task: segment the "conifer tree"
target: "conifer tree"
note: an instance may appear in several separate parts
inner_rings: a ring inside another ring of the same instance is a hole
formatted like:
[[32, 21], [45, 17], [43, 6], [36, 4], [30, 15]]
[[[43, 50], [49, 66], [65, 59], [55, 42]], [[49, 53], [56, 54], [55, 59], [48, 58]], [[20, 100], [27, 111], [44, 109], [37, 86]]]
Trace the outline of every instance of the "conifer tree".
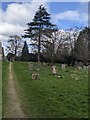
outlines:
[[22, 54], [21, 59], [23, 61], [29, 61], [29, 53], [28, 46], [25, 40], [24, 45], [22, 50]]
[[32, 44], [33, 45], [37, 46], [38, 50], [38, 62], [40, 62], [40, 56], [41, 46], [43, 41], [43, 37], [51, 37], [51, 34], [52, 32], [57, 30], [56, 27], [56, 25], [52, 24], [50, 20], [51, 20], [50, 14], [47, 12], [45, 8], [41, 5], [38, 10], [37, 10], [35, 15], [32, 21], [33, 22], [28, 23], [27, 26], [28, 24], [28, 29], [25, 30], [25, 35], [22, 37], [27, 38], [31, 38], [31, 41], [33, 41]]

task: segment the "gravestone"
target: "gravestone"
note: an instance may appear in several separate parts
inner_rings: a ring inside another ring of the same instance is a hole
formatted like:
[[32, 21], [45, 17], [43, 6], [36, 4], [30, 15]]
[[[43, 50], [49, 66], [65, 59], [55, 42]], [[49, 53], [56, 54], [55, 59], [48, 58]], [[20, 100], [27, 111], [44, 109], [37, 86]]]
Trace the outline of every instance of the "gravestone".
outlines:
[[82, 68], [83, 67], [77, 66], [77, 67], [80, 71]]
[[90, 65], [88, 65], [88, 71], [90, 71]]
[[84, 63], [80, 62], [77, 63], [77, 68], [80, 69], [82, 69], [84, 67]]
[[29, 70], [33, 70], [33, 64], [31, 63], [29, 63]]
[[66, 66], [66, 64], [61, 64], [61, 69], [64, 70], [65, 70]]
[[57, 70], [55, 65], [52, 65], [52, 71], [53, 75], [56, 75], [57, 74]]
[[43, 63], [44, 67], [46, 64], [44, 61]]
[[79, 80], [79, 76], [78, 78], [77, 74], [71, 74], [71, 78], [76, 79], [74, 80]]
[[32, 80], [36, 80], [39, 79], [39, 74], [32, 74]]
[[37, 63], [35, 66], [36, 71], [39, 71], [41, 66], [41, 63]]
[[85, 66], [84, 64], [83, 68], [84, 70], [88, 70], [88, 66]]

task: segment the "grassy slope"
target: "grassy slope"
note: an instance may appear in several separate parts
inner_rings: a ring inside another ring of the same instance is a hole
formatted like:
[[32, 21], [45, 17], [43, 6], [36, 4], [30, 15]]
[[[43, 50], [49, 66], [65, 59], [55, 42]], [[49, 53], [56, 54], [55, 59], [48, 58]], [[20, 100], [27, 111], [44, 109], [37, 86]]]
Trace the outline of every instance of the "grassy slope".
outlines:
[[[40, 80], [37, 80], [35, 81], [31, 79], [31, 71], [28, 70], [28, 63], [18, 62], [14, 62], [13, 64], [13, 68], [15, 72], [17, 84], [17, 90], [22, 102], [23, 109], [28, 116], [31, 117], [65, 117], [63, 118], [71, 117], [75, 118], [80, 117], [87, 117], [88, 115], [88, 100], [87, 102], [88, 94], [88, 75], [86, 71], [82, 70], [78, 70], [74, 68], [67, 68], [68, 71], [67, 72], [63, 70], [63, 72], [58, 64], [58, 72], [62, 74], [64, 78], [60, 79], [59, 77], [59, 79], [54, 76], [50, 75], [51, 74], [51, 70], [49, 66], [47, 66], [41, 67], [40, 72]], [[79, 80], [72, 79], [69, 75], [73, 73], [78, 75]], [[76, 73], [74, 72], [75, 70], [76, 72]]]
[[5, 116], [5, 110], [7, 103], [7, 84], [8, 76], [8, 72], [9, 62], [3, 62], [2, 65], [2, 97], [3, 107], [2, 112], [3, 110], [3, 116]]
[[2, 61], [0, 61], [0, 120], [2, 116]]

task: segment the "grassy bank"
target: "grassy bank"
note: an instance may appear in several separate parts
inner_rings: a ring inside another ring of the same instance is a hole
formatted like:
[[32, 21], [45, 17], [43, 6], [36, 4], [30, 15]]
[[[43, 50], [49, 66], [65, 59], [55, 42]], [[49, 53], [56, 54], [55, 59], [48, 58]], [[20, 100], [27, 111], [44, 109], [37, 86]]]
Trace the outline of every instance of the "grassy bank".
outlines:
[[0, 61], [0, 120], [2, 117], [2, 61]]
[[9, 62], [2, 62], [2, 105], [3, 107], [2, 108], [3, 116], [5, 116], [6, 110], [5, 109], [7, 105], [7, 84], [8, 76], [9, 66]]
[[[60, 66], [58, 65], [57, 64], [58, 72], [58, 73], [62, 74], [62, 78], [58, 78], [52, 75], [51, 74], [51, 70], [50, 66], [43, 66], [41, 67], [39, 72], [40, 76], [40, 80], [35, 80], [35, 81], [31, 79], [31, 75], [32, 71], [29, 71], [28, 67], [28, 63], [20, 62], [14, 62], [13, 64], [13, 68], [15, 73], [17, 86], [17, 90], [19, 95], [21, 99], [22, 106], [25, 113], [30, 117], [39, 117], [39, 118], [43, 117], [47, 118], [45, 117], [64, 117], [80, 118], [87, 117], [88, 115], [88, 75], [87, 71], [83, 70], [78, 70], [75, 68], [71, 68], [69, 67], [65, 70], [61, 70]], [[76, 80], [70, 76], [72, 75], [70, 74], [76, 74], [78, 78], [78, 80]]]

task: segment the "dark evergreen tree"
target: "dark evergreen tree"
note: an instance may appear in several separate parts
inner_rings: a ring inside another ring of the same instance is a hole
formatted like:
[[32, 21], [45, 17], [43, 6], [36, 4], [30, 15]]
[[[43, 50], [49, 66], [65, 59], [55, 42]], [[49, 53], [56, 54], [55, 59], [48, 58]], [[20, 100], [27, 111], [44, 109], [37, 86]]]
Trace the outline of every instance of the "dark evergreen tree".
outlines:
[[22, 50], [22, 54], [21, 59], [23, 61], [29, 61], [30, 60], [29, 57], [29, 53], [28, 46], [25, 40], [24, 45]]
[[43, 40], [42, 38], [45, 37], [51, 37], [51, 33], [54, 31], [56, 31], [56, 25], [52, 24], [50, 21], [51, 18], [50, 15], [42, 5], [41, 5], [35, 15], [32, 22], [28, 23], [28, 29], [24, 31], [26, 31], [24, 36], [22, 37], [26, 38], [29, 37], [27, 38], [32, 38], [30, 39], [34, 42], [31, 44], [37, 46], [38, 50], [38, 62], [40, 62], [40, 53]]
[[2, 58], [2, 45], [0, 41], [0, 61]]
[[5, 57], [4, 52], [4, 48], [2, 46], [2, 59], [4, 60]]
[[15, 54], [11, 53], [8, 53], [7, 56], [6, 56], [8, 61], [14, 61], [15, 60], [14, 57], [15, 59]]

